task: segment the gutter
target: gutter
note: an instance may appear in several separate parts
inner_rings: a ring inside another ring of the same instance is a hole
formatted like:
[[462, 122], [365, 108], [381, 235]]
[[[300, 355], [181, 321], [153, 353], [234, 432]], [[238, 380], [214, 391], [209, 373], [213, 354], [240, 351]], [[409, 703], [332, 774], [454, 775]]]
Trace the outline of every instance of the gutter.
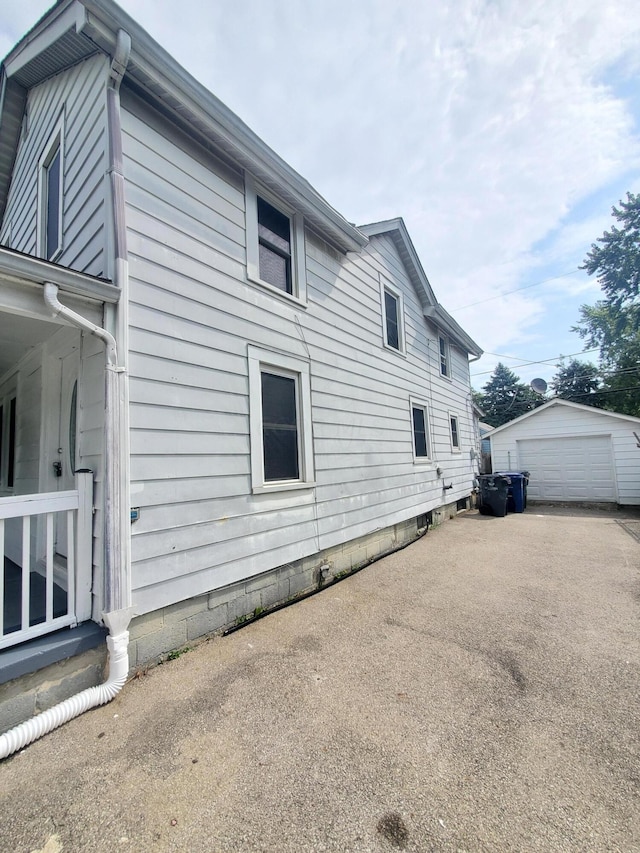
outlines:
[[[105, 478], [104, 593], [102, 618], [109, 631], [107, 642], [109, 661], [109, 676], [103, 684], [85, 690], [0, 735], [0, 761], [47, 733], [88, 710], [111, 701], [124, 686], [129, 673], [128, 626], [132, 615], [130, 573], [128, 398], [128, 377], [125, 365], [118, 364], [118, 348], [115, 336], [62, 304], [58, 298], [58, 286], [50, 281], [44, 283], [44, 301], [52, 315], [61, 317], [68, 323], [99, 338], [105, 346]], [[128, 350], [127, 328], [128, 320], [128, 264], [126, 254], [126, 242], [124, 190], [119, 102], [119, 89], [130, 54], [131, 40], [128, 34], [121, 30], [118, 35], [116, 52], [112, 62], [107, 94], [109, 145], [109, 170], [111, 181], [115, 263], [114, 282], [120, 289], [120, 301], [115, 319], [116, 329], [125, 357]]]

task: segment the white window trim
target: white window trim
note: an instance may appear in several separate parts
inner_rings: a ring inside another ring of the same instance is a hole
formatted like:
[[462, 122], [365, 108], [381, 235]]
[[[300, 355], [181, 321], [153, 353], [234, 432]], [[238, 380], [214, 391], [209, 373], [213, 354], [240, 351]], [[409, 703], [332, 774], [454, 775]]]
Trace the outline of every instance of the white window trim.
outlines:
[[[245, 203], [247, 276], [248, 280], [259, 285], [277, 296], [300, 305], [307, 306], [306, 258], [303, 217], [294, 211], [262, 187], [256, 184], [252, 176], [245, 172]], [[291, 230], [291, 263], [292, 295], [261, 279], [259, 273], [258, 213], [257, 203], [258, 195], [290, 219]]]
[[[412, 449], [414, 464], [428, 464], [433, 462], [433, 446], [431, 432], [431, 422], [428, 404], [423, 400], [413, 397], [409, 397], [410, 409]], [[413, 416], [413, 409], [415, 408], [424, 410], [426, 439], [427, 447], [427, 456], [416, 456], [416, 449]]]
[[[54, 262], [61, 254], [63, 250], [63, 220], [64, 198], [64, 168], [65, 164], [64, 143], [64, 122], [61, 117], [48, 140], [38, 163], [38, 190], [37, 213], [37, 248], [39, 257]], [[47, 168], [57, 147], [60, 151], [60, 175], [58, 225], [58, 247], [50, 258], [46, 258], [47, 208], [47, 189], [46, 185], [47, 173]]]
[[[438, 332], [437, 349], [437, 359], [438, 373], [441, 378], [450, 382], [453, 381], [452, 372], [451, 346], [448, 338], [444, 333]], [[440, 341], [443, 340], [445, 344], [445, 355], [448, 374], [443, 374], [441, 368], [441, 362]]]
[[[448, 414], [448, 426], [450, 439], [451, 449], [453, 453], [460, 453], [462, 449], [461, 435], [460, 430], [460, 418], [457, 413], [449, 411]], [[454, 446], [453, 439], [453, 433], [451, 427], [451, 420], [456, 419], [457, 430], [458, 446]]]
[[[314, 471], [312, 425], [310, 370], [309, 362], [302, 359], [248, 345], [249, 397], [251, 466], [252, 493], [256, 494], [312, 488], [315, 484]], [[263, 448], [261, 375], [262, 369], [270, 369], [275, 373], [289, 376], [296, 379], [298, 414], [299, 462], [300, 478], [296, 480], [265, 482]]]
[[[404, 301], [402, 292], [380, 276], [380, 294], [381, 308], [382, 330], [382, 341], [384, 348], [391, 352], [402, 355], [406, 355], [405, 340], [404, 307]], [[385, 301], [385, 290], [397, 299], [398, 309], [398, 326], [399, 346], [397, 349], [387, 343], [387, 323]]]

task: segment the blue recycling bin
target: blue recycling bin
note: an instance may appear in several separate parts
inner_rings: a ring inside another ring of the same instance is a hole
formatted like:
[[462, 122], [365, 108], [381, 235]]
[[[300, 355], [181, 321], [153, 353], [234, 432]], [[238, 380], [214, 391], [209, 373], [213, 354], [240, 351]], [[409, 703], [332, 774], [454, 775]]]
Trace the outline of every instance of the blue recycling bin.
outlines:
[[525, 474], [522, 472], [508, 472], [497, 472], [502, 476], [508, 479], [507, 507], [510, 512], [523, 513], [526, 505], [526, 497]]

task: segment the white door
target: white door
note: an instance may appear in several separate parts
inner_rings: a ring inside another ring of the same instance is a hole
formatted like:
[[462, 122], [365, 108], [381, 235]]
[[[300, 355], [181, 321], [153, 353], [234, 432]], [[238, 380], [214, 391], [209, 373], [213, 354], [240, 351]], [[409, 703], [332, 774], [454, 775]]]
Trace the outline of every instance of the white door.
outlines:
[[[48, 356], [47, 374], [50, 384], [48, 422], [49, 426], [48, 453], [50, 491], [72, 490], [76, 488], [75, 472], [77, 465], [77, 393], [80, 357], [78, 340], [75, 335], [73, 341], [64, 341], [50, 350]], [[68, 551], [66, 522], [62, 514], [56, 525], [55, 538], [55, 553], [66, 558]]]
[[519, 467], [530, 472], [528, 496], [534, 500], [559, 501], [616, 502], [617, 498], [611, 437], [607, 435], [595, 436], [576, 436], [557, 438], [524, 439], [517, 441]]

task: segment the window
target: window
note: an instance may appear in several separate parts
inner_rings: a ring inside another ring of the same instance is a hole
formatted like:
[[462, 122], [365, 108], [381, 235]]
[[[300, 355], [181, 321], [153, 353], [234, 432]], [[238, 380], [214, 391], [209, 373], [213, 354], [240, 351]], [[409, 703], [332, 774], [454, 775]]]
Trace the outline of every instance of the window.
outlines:
[[427, 405], [421, 402], [411, 400], [412, 429], [414, 462], [429, 461], [431, 456], [429, 429], [429, 422]]
[[281, 204], [267, 192], [257, 188], [251, 176], [245, 174], [245, 185], [247, 258], [247, 275], [249, 279], [296, 300], [302, 301], [306, 300], [306, 284], [304, 230], [302, 217]]
[[399, 291], [387, 284], [381, 284], [381, 293], [383, 328], [383, 342], [386, 347], [404, 353], [403, 299]]
[[449, 378], [450, 376], [450, 352], [448, 340], [444, 336], [439, 336], [439, 350], [440, 372], [442, 376]]
[[0, 486], [5, 489], [13, 489], [15, 484], [15, 474], [17, 431], [17, 403], [15, 393], [5, 396], [0, 404]]
[[309, 364], [305, 360], [262, 350], [250, 345], [248, 349], [249, 369], [251, 465], [253, 492], [260, 492], [311, 487], [314, 483], [311, 423], [311, 405]]
[[52, 260], [59, 255], [62, 249], [63, 178], [62, 129], [59, 125], [50, 140], [39, 163], [39, 206], [38, 221], [39, 229], [38, 240], [39, 252], [41, 256], [48, 260]]
[[454, 451], [460, 451], [459, 421], [457, 416], [450, 413], [449, 414], [450, 433], [451, 441], [451, 446]]

